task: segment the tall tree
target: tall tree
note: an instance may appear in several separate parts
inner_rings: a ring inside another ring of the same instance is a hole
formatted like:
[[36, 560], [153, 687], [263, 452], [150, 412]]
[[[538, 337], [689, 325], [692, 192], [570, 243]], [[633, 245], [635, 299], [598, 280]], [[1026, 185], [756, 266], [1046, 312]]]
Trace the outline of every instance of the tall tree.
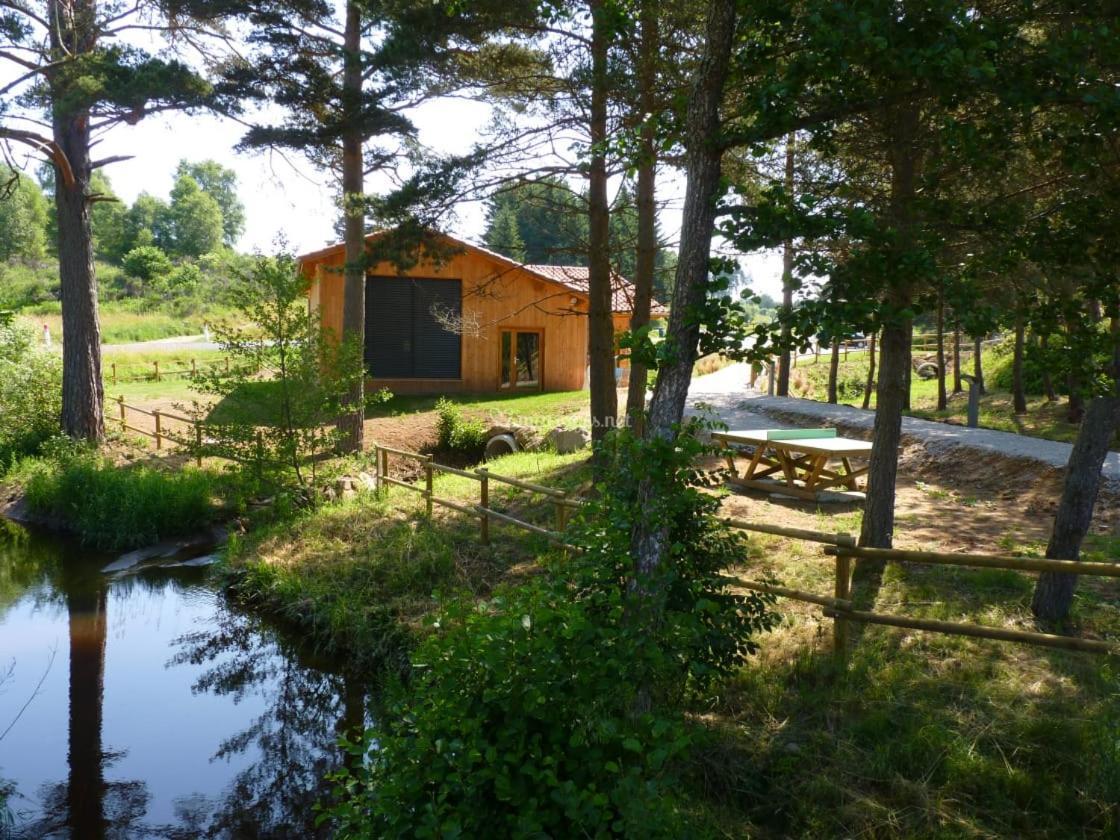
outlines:
[[224, 244], [234, 246], [244, 231], [245, 227], [245, 208], [238, 195], [238, 180], [235, 171], [213, 160], [205, 160], [194, 162], [182, 160], [175, 171], [176, 179], [185, 175], [191, 177], [199, 186], [202, 191], [216, 201], [221, 211]]
[[[122, 123], [132, 124], [153, 112], [204, 106], [213, 102], [211, 88], [183, 63], [153, 56], [126, 41], [132, 34], [160, 29], [160, 12], [146, 3], [124, 8], [88, 0], [46, 0], [42, 2], [5, 3], [0, 24], [0, 61], [15, 71], [16, 77], [0, 90], [0, 141], [21, 141], [41, 149], [57, 171], [55, 201], [64, 340], [63, 403], [61, 421], [63, 431], [73, 437], [96, 441], [104, 436], [98, 295], [94, 269], [91, 206], [100, 198], [92, 188], [93, 171], [113, 160], [92, 158], [93, 136]], [[49, 137], [10, 128], [9, 98], [22, 104], [19, 115], [49, 130]]]

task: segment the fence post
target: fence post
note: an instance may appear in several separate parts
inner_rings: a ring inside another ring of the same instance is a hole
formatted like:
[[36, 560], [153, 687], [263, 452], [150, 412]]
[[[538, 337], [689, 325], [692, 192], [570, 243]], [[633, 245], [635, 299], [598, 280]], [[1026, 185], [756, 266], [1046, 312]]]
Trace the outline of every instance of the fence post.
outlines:
[[154, 377], [156, 382], [161, 381], [159, 369], [159, 364], [158, 360], [153, 360], [154, 372]]
[[117, 400], [119, 407], [120, 420], [123, 432], [126, 424], [126, 409], [123, 395], [118, 395]]
[[555, 525], [557, 533], [561, 533], [565, 530], [566, 524], [566, 507], [565, 502], [567, 498], [566, 493], [562, 496], [556, 498], [555, 503]]
[[424, 462], [425, 474], [425, 488], [426, 510], [426, 516], [431, 519], [433, 512], [433, 455], [427, 455]]
[[225, 356], [224, 361], [224, 368], [226, 373], [230, 372], [229, 371], [229, 358]]
[[196, 361], [193, 357], [191, 360], [191, 371], [192, 377], [197, 375], [197, 368]]
[[[477, 468], [476, 473], [480, 478], [480, 506], [485, 509], [489, 509], [489, 485], [488, 468]], [[480, 513], [480, 536], [482, 544], [489, 545], [489, 515], [484, 511]]]
[[201, 421], [195, 420], [196, 465], [200, 468], [202, 467], [202, 426]]
[[111, 372], [112, 384], [117, 385], [117, 375], [116, 364], [114, 361], [111, 365]]
[[[855, 541], [849, 534], [837, 534], [837, 541], [838, 552], [835, 557], [835, 597], [839, 600], [849, 600], [851, 592], [851, 557], [842, 551], [846, 548], [854, 547]], [[843, 661], [846, 657], [847, 651], [849, 622], [838, 612], [834, 617], [834, 638], [833, 653], [838, 660]]]
[[388, 468], [388, 452], [384, 449], [380, 449], [381, 463], [381, 489], [383, 494], [387, 494], [389, 486], [387, 479], [389, 473]]
[[156, 449], [158, 450], [162, 448], [162, 438], [161, 415], [159, 410], [156, 409], [152, 411], [155, 427], [155, 441]]
[[373, 446], [375, 490], [375, 494], [380, 495], [382, 487], [381, 474], [381, 465], [380, 448], [376, 441]]

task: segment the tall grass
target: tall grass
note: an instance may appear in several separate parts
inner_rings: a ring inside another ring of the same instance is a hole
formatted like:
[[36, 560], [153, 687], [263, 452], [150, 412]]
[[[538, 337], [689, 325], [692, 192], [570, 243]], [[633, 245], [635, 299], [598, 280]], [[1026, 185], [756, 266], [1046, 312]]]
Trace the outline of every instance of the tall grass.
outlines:
[[216, 472], [187, 468], [173, 473], [144, 465], [116, 466], [97, 453], [67, 445], [41, 458], [29, 458], [17, 463], [8, 476], [9, 480], [22, 487], [25, 499], [32, 512], [50, 518], [79, 535], [85, 544], [102, 549], [122, 549], [148, 544], [170, 536], [192, 532], [208, 525], [220, 515], [222, 500], [237, 496], [237, 479]]

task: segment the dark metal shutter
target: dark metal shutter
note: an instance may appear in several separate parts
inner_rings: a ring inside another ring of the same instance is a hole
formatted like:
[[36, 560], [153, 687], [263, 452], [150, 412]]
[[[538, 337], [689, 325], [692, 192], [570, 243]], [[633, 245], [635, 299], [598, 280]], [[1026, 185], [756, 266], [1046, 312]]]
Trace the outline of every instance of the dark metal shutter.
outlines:
[[367, 368], [374, 378], [407, 378], [458, 379], [461, 373], [461, 336], [456, 327], [461, 317], [461, 281], [372, 276], [367, 281], [366, 308], [366, 338], [365, 357]]
[[413, 306], [414, 339], [417, 351], [414, 357], [414, 369], [413, 376], [417, 378], [460, 379], [461, 355], [461, 285], [459, 281], [436, 280], [416, 280], [414, 285]]
[[412, 282], [406, 278], [384, 277], [371, 277], [367, 283], [366, 304], [366, 338], [365, 357], [367, 368], [374, 378], [408, 378], [412, 376], [412, 361], [414, 353], [412, 322]]

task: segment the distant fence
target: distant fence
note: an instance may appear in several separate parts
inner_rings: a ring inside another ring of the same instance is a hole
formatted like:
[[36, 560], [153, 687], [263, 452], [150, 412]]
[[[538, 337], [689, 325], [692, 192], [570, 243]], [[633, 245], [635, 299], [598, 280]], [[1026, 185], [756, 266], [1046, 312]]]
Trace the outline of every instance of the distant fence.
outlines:
[[1120, 564], [978, 554], [867, 548], [858, 547], [850, 534], [832, 534], [729, 519], [726, 524], [735, 528], [824, 544], [823, 553], [834, 558], [834, 594], [829, 596], [788, 588], [767, 582], [736, 580], [743, 588], [822, 606], [824, 615], [834, 621], [834, 652], [841, 657], [846, 653], [850, 623], [877, 624], [921, 631], [1014, 642], [1075, 651], [1120, 654], [1120, 643], [1020, 630], [992, 627], [971, 623], [936, 620], [854, 609], [852, 602], [852, 560], [860, 558], [876, 560], [1008, 570], [1024, 572], [1051, 572], [1120, 578]]
[[[563, 534], [572, 512], [584, 504], [565, 491], [491, 472], [485, 467], [467, 470], [436, 463], [433, 456], [374, 444], [376, 484], [379, 493], [391, 485], [417, 493], [425, 500], [427, 517], [432, 517], [434, 505], [439, 505], [477, 519], [482, 543], [489, 544], [491, 520], [501, 522], [542, 536], [554, 542], [565, 544]], [[490, 482], [497, 482], [545, 497], [553, 509], [554, 528], [550, 529], [518, 519], [510, 514], [494, 509], [490, 501]], [[479, 504], [468, 504], [435, 495], [433, 487], [435, 473], [449, 474], [479, 482]], [[423, 466], [423, 487], [391, 477], [389, 473], [390, 456], [419, 462]]]
[[[157, 409], [150, 409], [128, 404], [122, 394], [113, 400], [117, 407], [117, 416], [108, 418], [119, 425], [121, 429], [133, 432], [152, 439], [156, 450], [163, 450], [168, 442], [192, 450], [197, 465], [201, 466], [204, 457], [218, 458], [238, 463], [262, 466], [265, 462], [262, 431], [255, 432], [255, 445], [256, 457], [246, 458], [215, 446], [208, 448], [205, 433], [206, 423], [201, 419], [185, 417], [175, 413]], [[130, 423], [129, 412], [152, 418], [152, 428], [145, 428]], [[168, 427], [167, 421], [180, 424], [180, 428]]]
[[[162, 366], [158, 360], [141, 363], [124, 363], [120, 365], [114, 362], [110, 363], [107, 370], [109, 381], [113, 384], [142, 381], [161, 381], [166, 378], [173, 378], [179, 376], [191, 376], [208, 367], [224, 367], [225, 371], [229, 372], [229, 357], [199, 365], [194, 358], [189, 360], [189, 365], [170, 366], [165, 362]], [[130, 371], [139, 368], [144, 372], [135, 374]]]

